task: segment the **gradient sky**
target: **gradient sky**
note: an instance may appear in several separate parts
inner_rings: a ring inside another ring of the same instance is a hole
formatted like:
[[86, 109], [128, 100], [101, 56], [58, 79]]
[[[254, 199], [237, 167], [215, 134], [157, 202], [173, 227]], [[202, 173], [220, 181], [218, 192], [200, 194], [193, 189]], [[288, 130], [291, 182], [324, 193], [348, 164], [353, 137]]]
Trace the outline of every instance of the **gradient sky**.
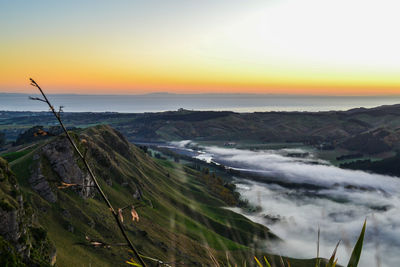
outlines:
[[32, 92], [27, 77], [33, 77], [50, 93], [134, 94], [152, 92], [200, 93], [209, 92], [273, 93], [355, 95], [400, 94], [400, 68], [399, 1], [379, 0], [245, 0], [195, 0], [171, 1], [167, 0], [87, 1], [38, 1], [0, 0], [0, 92]]

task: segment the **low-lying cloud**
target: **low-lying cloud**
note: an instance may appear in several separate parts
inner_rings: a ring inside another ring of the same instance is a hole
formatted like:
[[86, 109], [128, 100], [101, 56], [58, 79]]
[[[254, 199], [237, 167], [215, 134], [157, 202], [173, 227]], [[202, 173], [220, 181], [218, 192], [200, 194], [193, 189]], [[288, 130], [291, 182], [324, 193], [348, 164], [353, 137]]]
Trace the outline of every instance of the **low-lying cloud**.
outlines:
[[[273, 246], [276, 253], [297, 257], [311, 258], [316, 256], [317, 228], [321, 227], [321, 256], [329, 257], [337, 241], [341, 238], [342, 242], [338, 251], [339, 263], [345, 264], [360, 232], [364, 219], [367, 218], [367, 232], [360, 266], [395, 266], [400, 260], [398, 252], [400, 248], [400, 178], [381, 175], [359, 171], [340, 169], [314, 157], [311, 153], [303, 158], [289, 157], [288, 153], [305, 153], [306, 151], [271, 150], [255, 151], [215, 147], [202, 147], [203, 151], [202, 158], [206, 158], [234, 168], [256, 173], [262, 178], [257, 181], [239, 178], [236, 181], [240, 194], [251, 203], [263, 207], [260, 212], [247, 214], [241, 210], [235, 209], [258, 222], [264, 224], [286, 241], [283, 248], [279, 245]], [[317, 186], [311, 190], [303, 185], [308, 184]], [[281, 219], [277, 222], [269, 220], [270, 216]], [[279, 182], [283, 182], [293, 185], [288, 187]], [[264, 178], [268, 183], [261, 182]]]

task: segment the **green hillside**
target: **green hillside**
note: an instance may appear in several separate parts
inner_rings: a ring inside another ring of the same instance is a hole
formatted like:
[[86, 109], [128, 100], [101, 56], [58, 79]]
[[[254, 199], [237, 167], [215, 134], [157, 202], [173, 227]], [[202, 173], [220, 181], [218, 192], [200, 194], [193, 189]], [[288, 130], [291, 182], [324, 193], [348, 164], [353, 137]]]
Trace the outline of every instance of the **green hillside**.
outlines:
[[[188, 266], [212, 265], [211, 254], [222, 263], [226, 262], [226, 254], [232, 263], [236, 261], [240, 267], [246, 259], [249, 265], [254, 264], [253, 256], [265, 255], [271, 240], [279, 239], [265, 227], [252, 222], [240, 215], [223, 208], [227, 205], [208, 189], [199, 179], [199, 172], [169, 161], [153, 159], [143, 151], [130, 143], [119, 133], [107, 126], [97, 126], [73, 134], [81, 150], [87, 150], [87, 157], [105, 192], [109, 197], [114, 207], [123, 208], [124, 224], [132, 241], [141, 254], [173, 264], [181, 263]], [[123, 245], [124, 241], [109, 211], [96, 192], [81, 165], [74, 162], [75, 157], [66, 139], [60, 136], [49, 139], [25, 153], [21, 153], [11, 158], [11, 167], [17, 178], [24, 199], [33, 209], [38, 226], [46, 230], [46, 235], [56, 248], [56, 266], [128, 266], [124, 263], [130, 256], [127, 248]], [[139, 222], [132, 222], [130, 215], [131, 204], [135, 206], [140, 218]], [[302, 261], [291, 259], [292, 266], [311, 266]], [[61, 182], [79, 185], [60, 189]], [[105, 245], [96, 248], [91, 242], [97, 241]], [[148, 261], [149, 266], [153, 266], [154, 262]]]

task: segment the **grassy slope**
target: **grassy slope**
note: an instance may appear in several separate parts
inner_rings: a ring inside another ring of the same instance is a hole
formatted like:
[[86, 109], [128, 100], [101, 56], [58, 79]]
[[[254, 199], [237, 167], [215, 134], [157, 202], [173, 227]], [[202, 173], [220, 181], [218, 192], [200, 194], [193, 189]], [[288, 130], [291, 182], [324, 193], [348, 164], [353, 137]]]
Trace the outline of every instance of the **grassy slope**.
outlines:
[[[274, 237], [265, 227], [254, 223], [242, 216], [222, 208], [224, 203], [210, 195], [203, 185], [197, 181], [193, 171], [187, 170], [181, 165], [160, 160], [155, 161], [133, 145], [126, 146], [123, 140], [110, 127], [100, 126], [95, 128], [91, 128], [81, 133], [93, 146], [89, 153], [89, 160], [95, 168], [95, 172], [100, 178], [100, 182], [115, 207], [122, 207], [135, 202], [132, 195], [137, 185], [143, 192], [145, 206], [137, 208], [140, 218], [139, 224], [130, 222], [127, 211], [125, 215], [125, 223], [132, 241], [142, 253], [169, 262], [184, 262], [191, 267], [199, 263], [210, 264], [207, 247], [219, 259], [225, 258], [225, 252], [229, 253], [231, 259], [237, 259], [239, 266], [244, 259], [253, 264], [252, 256], [264, 254], [258, 248], [267, 242], [254, 242], [263, 237]], [[84, 235], [112, 244], [123, 241], [106, 207], [98, 198], [83, 200], [71, 189], [57, 190], [58, 201], [52, 205], [32, 191], [27, 180], [30, 174], [29, 169], [33, 162], [33, 155], [39, 151], [40, 147], [12, 161], [12, 167], [18, 177], [26, 197], [39, 213], [38, 218], [57, 247], [57, 266], [124, 266], [124, 260], [129, 259], [126, 249], [114, 246], [110, 249], [88, 247]], [[45, 175], [54, 187], [59, 183], [57, 175], [47, 165]], [[100, 166], [95, 162], [100, 161], [101, 153], [108, 154], [109, 166]], [[302, 261], [298, 263], [292, 259], [292, 266], [311, 266]], [[112, 179], [112, 186], [106, 184], [105, 179]]]

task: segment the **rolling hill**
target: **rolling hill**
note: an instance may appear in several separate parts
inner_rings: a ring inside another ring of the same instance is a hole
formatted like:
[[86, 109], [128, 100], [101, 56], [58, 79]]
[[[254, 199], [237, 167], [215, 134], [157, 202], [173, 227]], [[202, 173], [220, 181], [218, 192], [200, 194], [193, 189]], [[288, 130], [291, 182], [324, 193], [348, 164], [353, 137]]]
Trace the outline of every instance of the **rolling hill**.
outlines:
[[[122, 133], [130, 142], [137, 142], [183, 140], [187, 139], [201, 141], [222, 141], [272, 143], [273, 142], [299, 142], [318, 146], [327, 144], [331, 147], [336, 147], [368, 154], [374, 154], [398, 149], [400, 137], [400, 105], [393, 105], [367, 109], [361, 108], [344, 111], [318, 112], [266, 112], [244, 113], [182, 110], [156, 113], [131, 114], [115, 113], [63, 113], [63, 120], [69, 127], [86, 127], [99, 124], [108, 124]], [[49, 128], [55, 124], [52, 115], [46, 112], [0, 112], [0, 127], [9, 140], [16, 140], [19, 134], [33, 126], [38, 125]]]
[[[147, 153], [127, 141], [124, 136], [110, 127], [102, 125], [71, 133], [82, 151], [87, 149], [87, 158], [95, 173], [99, 178], [101, 185], [115, 207], [123, 208], [124, 224], [132, 241], [139, 251], [145, 256], [175, 265], [193, 266], [212, 265], [211, 254], [221, 262], [226, 262], [227, 254], [231, 262], [254, 264], [252, 257], [265, 255], [271, 240], [280, 240], [264, 226], [254, 223], [242, 216], [224, 208], [226, 204], [208, 189], [199, 178], [202, 173], [176, 163], [150, 157]], [[1, 203], [0, 212], [13, 215], [20, 228], [16, 230], [16, 235], [20, 237], [24, 231], [26, 238], [13, 239], [3, 233], [2, 241], [11, 243], [15, 250], [7, 254], [17, 262], [24, 262], [29, 266], [36, 262], [42, 262], [40, 266], [55, 264], [59, 266], [126, 266], [125, 262], [130, 256], [128, 251], [108, 209], [99, 197], [82, 165], [75, 162], [76, 156], [64, 137], [56, 136], [45, 140], [41, 140], [33, 147], [28, 145], [26, 153], [15, 152], [9, 165], [1, 158]], [[312, 266], [312, 260], [308, 261], [291, 259], [292, 266]], [[133, 204], [141, 220], [132, 222], [129, 211]], [[9, 221], [0, 221], [1, 229], [9, 225]], [[21, 212], [22, 208], [30, 211], [29, 220], [25, 219], [28, 212]], [[149, 266], [155, 266], [154, 260], [146, 260]], [[19, 250], [22, 245], [26, 250]]]

